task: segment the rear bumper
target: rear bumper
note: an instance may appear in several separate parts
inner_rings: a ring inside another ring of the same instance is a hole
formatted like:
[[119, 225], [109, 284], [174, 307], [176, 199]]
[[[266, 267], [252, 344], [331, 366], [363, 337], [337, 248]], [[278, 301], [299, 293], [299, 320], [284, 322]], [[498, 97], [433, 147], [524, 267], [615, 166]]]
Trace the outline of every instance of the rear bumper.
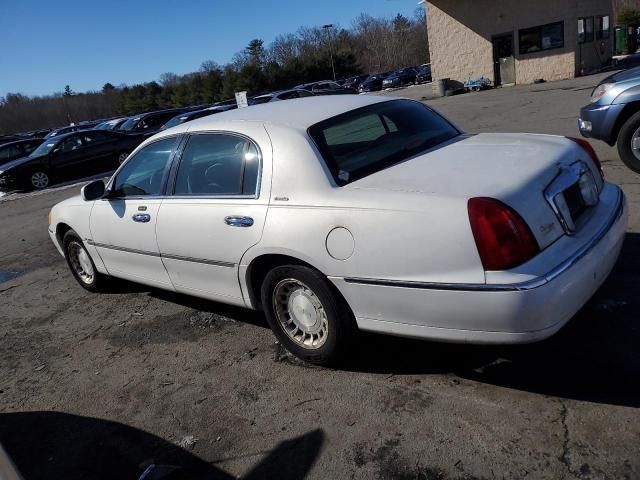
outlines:
[[584, 305], [606, 279], [616, 262], [624, 239], [628, 214], [623, 192], [617, 187], [610, 186], [616, 190], [616, 196], [607, 209], [607, 217], [582, 245], [547, 273], [524, 282], [508, 284], [436, 284], [353, 278], [331, 278], [351, 305], [360, 329], [398, 335], [452, 342], [501, 344], [534, 342], [553, 335]]
[[615, 144], [616, 140], [615, 130], [616, 122], [620, 113], [624, 109], [625, 104], [605, 105], [598, 105], [597, 103], [585, 106], [581, 109], [578, 121], [578, 128], [581, 134], [585, 137], [602, 140], [611, 145]]

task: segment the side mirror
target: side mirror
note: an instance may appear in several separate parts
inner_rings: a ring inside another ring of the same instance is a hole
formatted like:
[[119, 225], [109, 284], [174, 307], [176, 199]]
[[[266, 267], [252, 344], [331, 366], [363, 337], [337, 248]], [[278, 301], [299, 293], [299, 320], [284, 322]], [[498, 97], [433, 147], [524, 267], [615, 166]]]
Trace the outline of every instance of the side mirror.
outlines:
[[103, 197], [105, 193], [105, 185], [103, 180], [96, 180], [82, 187], [81, 192], [82, 197], [84, 201], [91, 201], [99, 199]]

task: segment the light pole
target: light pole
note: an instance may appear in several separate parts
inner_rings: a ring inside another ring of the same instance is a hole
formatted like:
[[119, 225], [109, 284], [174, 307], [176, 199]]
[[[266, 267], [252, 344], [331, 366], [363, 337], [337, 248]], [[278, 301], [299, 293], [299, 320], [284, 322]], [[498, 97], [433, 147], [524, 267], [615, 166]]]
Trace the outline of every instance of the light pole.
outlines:
[[335, 82], [336, 78], [334, 63], [332, 49], [332, 43], [330, 35], [330, 29], [334, 27], [334, 25], [332, 24], [326, 24], [321, 27], [327, 31], [327, 35], [329, 42], [330, 56], [331, 64], [333, 75], [333, 79]]

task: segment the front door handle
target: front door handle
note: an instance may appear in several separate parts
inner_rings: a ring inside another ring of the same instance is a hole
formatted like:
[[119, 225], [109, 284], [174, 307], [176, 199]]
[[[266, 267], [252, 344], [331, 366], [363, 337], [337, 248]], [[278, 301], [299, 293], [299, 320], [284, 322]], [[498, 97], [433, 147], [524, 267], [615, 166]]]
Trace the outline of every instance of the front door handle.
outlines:
[[151, 220], [151, 216], [149, 214], [143, 213], [137, 213], [132, 216], [133, 221], [141, 223], [147, 223]]
[[246, 216], [227, 216], [224, 220], [227, 225], [237, 227], [251, 227], [254, 222], [253, 218]]

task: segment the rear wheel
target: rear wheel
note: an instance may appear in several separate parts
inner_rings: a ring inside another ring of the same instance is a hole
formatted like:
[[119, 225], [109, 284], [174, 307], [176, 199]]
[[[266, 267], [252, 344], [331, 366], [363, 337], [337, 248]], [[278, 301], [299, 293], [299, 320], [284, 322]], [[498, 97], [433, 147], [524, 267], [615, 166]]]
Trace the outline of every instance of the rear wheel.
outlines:
[[627, 167], [640, 174], [640, 111], [630, 117], [623, 125], [619, 132], [617, 140], [617, 147], [620, 157]]
[[267, 319], [276, 337], [285, 348], [296, 356], [310, 363], [321, 365], [335, 364], [344, 359], [356, 330], [355, 320], [346, 302], [322, 274], [308, 267], [293, 265], [275, 267], [266, 276], [262, 286], [261, 296]]
[[47, 172], [42, 170], [36, 170], [31, 173], [29, 180], [29, 186], [33, 189], [37, 190], [41, 190], [49, 186], [50, 182], [50, 178]]
[[97, 271], [95, 265], [82, 241], [75, 231], [71, 230], [63, 236], [63, 248], [68, 265], [76, 281], [85, 289], [94, 292], [102, 290], [106, 283], [107, 277]]

